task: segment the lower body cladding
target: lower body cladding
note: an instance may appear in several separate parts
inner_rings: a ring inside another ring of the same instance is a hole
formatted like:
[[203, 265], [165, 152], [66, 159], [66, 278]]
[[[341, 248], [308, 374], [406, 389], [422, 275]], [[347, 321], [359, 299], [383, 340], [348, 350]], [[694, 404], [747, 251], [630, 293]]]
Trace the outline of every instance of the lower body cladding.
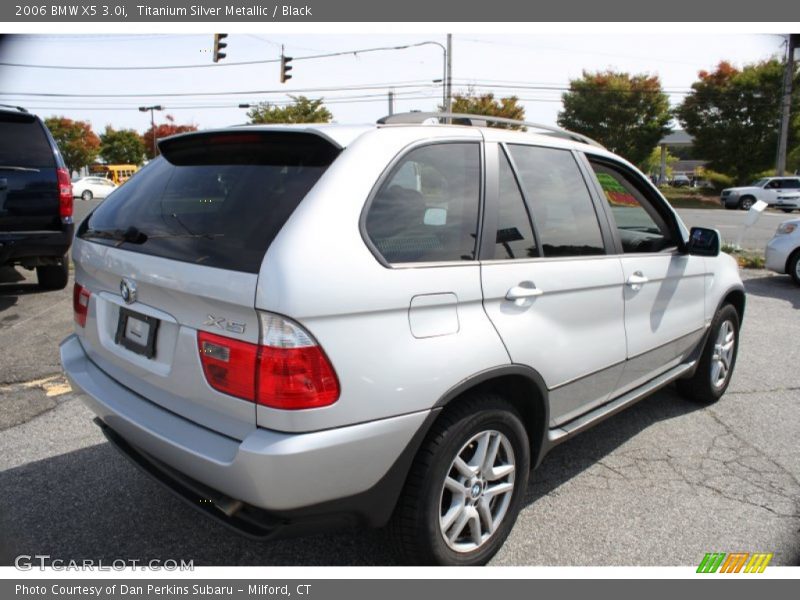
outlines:
[[262, 538], [301, 533], [344, 525], [362, 524], [377, 527], [388, 522], [418, 447], [438, 411], [424, 411], [340, 428], [299, 434], [289, 434], [255, 427], [242, 441], [212, 431], [164, 409], [119, 384], [91, 362], [75, 334], [60, 344], [61, 362], [74, 389], [81, 391], [84, 403], [97, 415], [96, 421], [112, 444], [133, 462], [190, 504], [246, 535]]

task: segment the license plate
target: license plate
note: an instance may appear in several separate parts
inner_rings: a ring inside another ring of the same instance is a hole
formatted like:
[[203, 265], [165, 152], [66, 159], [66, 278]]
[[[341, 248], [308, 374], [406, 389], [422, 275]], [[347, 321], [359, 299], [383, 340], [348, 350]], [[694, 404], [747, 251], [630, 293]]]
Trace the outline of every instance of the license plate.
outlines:
[[159, 321], [155, 318], [138, 313], [126, 308], [121, 307], [117, 329], [115, 337], [115, 342], [133, 352], [144, 356], [149, 359], [153, 358], [156, 352], [155, 343]]

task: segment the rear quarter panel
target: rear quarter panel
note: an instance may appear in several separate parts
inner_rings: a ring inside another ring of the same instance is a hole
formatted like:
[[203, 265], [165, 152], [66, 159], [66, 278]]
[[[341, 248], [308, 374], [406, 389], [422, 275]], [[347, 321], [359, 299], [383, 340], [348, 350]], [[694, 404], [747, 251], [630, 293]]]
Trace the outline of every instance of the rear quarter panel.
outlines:
[[[387, 268], [369, 250], [359, 230], [360, 215], [370, 193], [387, 166], [407, 146], [422, 139], [458, 139], [480, 141], [480, 132], [468, 129], [459, 130], [430, 127], [399, 127], [380, 129], [362, 136], [343, 152], [301, 204], [271, 246], [260, 270], [255, 307], [291, 317], [308, 329], [329, 356], [340, 381], [341, 398], [330, 407], [301, 411], [284, 411], [258, 406], [258, 425], [285, 431], [322, 429], [430, 409], [442, 395], [464, 379], [484, 369], [510, 363], [506, 350], [483, 310], [479, 263], [467, 262], [433, 267]], [[430, 306], [429, 316], [446, 315], [448, 334], [416, 338], [411, 331], [409, 310], [412, 298], [431, 294], [441, 298], [455, 297], [454, 304]], [[457, 318], [457, 328], [453, 332], [452, 319]]]

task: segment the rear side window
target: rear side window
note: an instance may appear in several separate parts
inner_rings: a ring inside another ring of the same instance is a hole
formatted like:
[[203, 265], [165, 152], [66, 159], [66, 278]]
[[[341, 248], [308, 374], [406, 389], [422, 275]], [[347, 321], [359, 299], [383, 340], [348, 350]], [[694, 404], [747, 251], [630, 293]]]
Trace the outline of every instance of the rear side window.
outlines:
[[480, 189], [480, 152], [478, 143], [441, 143], [411, 150], [395, 167], [372, 200], [366, 216], [366, 233], [378, 251], [388, 263], [475, 260]]
[[545, 257], [555, 257], [605, 254], [605, 249], [599, 224], [591, 196], [574, 157], [569, 151], [535, 146], [508, 145], [510, 152], [521, 179], [525, 196], [529, 204]]
[[30, 168], [56, 168], [54, 152], [42, 126], [32, 115], [19, 114], [6, 114], [0, 113], [0, 166]]
[[536, 257], [538, 253], [529, 216], [525, 207], [524, 200], [505, 153], [501, 153], [499, 171], [499, 188], [496, 243], [495, 247], [494, 260], [507, 260]]
[[138, 252], [220, 268], [257, 273], [268, 247], [295, 209], [338, 154], [339, 150], [314, 134], [273, 132], [226, 132], [188, 136], [162, 142], [163, 155], [150, 163], [110, 196], [81, 227], [80, 237]]

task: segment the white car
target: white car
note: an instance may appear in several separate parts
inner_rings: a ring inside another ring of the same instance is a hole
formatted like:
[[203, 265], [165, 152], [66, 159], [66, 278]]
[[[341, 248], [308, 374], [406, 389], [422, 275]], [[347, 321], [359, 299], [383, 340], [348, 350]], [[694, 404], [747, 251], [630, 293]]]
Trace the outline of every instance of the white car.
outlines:
[[79, 197], [83, 200], [91, 200], [94, 198], [103, 199], [115, 189], [119, 187], [110, 180], [103, 177], [93, 176], [84, 177], [72, 182], [73, 197]]
[[765, 257], [766, 268], [777, 273], [790, 275], [796, 283], [800, 286], [800, 219], [793, 219], [780, 224], [775, 234], [766, 247]]
[[790, 212], [794, 210], [800, 210], [800, 177], [795, 176], [787, 177], [768, 177], [759, 179], [748, 186], [729, 188], [722, 190], [720, 200], [721, 204], [727, 209], [736, 209], [749, 210], [757, 200], [765, 201], [770, 207], [779, 208], [785, 212]]

